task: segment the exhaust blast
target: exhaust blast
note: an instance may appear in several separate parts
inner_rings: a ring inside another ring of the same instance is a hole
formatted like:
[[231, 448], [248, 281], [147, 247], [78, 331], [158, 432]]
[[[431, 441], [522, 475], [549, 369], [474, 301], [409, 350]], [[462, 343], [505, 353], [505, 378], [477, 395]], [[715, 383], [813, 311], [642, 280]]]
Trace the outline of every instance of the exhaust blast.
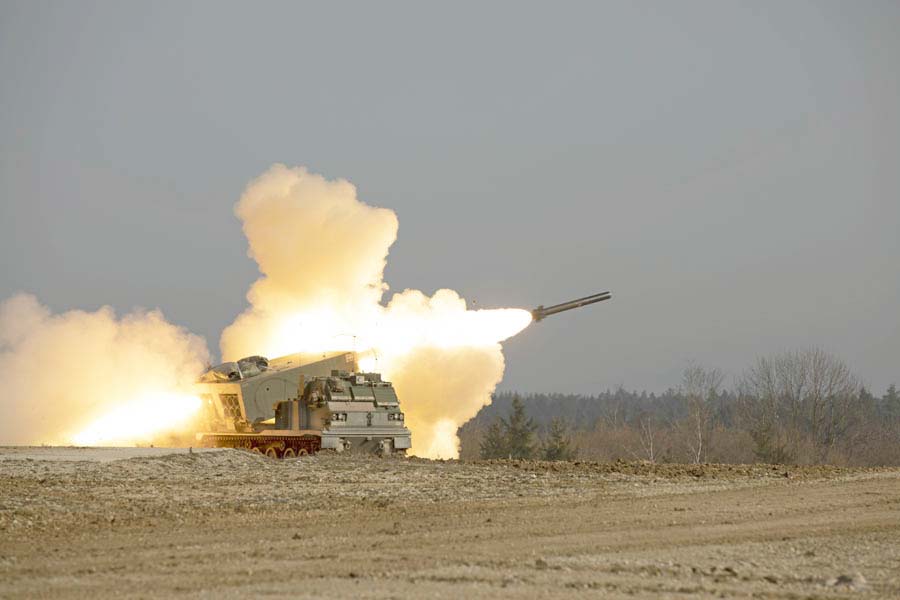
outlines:
[[191, 419], [200, 407], [199, 399], [190, 395], [191, 386], [208, 362], [208, 353], [203, 339], [167, 322], [159, 311], [137, 311], [118, 319], [109, 306], [93, 312], [75, 311], [54, 315], [32, 295], [19, 294], [0, 304], [0, 370], [5, 376], [4, 392], [0, 398], [3, 419], [0, 423], [0, 439], [3, 443], [26, 444], [128, 445], [144, 443], [179, 442], [169, 436], [191, 434]]
[[456, 429], [490, 402], [490, 394], [503, 376], [504, 361], [500, 343], [525, 328], [533, 320], [530, 312], [522, 309], [468, 310], [464, 299], [452, 290], [440, 290], [430, 297], [416, 289], [394, 294], [385, 307], [381, 302], [388, 287], [383, 278], [388, 252], [397, 235], [398, 221], [393, 211], [368, 205], [357, 198], [355, 187], [345, 180], [328, 180], [305, 169], [275, 165], [249, 185], [235, 208], [249, 242], [249, 256], [257, 262], [261, 275], [246, 295], [251, 306], [222, 333], [221, 348], [224, 361], [254, 354], [277, 356], [291, 353], [354, 350], [364, 353], [363, 368], [380, 371], [398, 388], [413, 436], [412, 454], [435, 458], [452, 458], [458, 455]]

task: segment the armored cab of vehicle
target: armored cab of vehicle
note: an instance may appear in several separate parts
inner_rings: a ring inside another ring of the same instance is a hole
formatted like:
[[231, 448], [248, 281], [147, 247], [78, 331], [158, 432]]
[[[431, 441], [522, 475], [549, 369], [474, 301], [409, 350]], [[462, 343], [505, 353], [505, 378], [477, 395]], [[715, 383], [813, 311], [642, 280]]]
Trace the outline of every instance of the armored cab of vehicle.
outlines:
[[206, 430], [196, 435], [199, 442], [205, 446], [243, 448], [277, 458], [316, 453], [320, 450], [366, 452], [382, 454], [403, 453], [410, 447], [411, 438], [393, 386], [381, 378], [380, 374], [359, 372], [357, 354], [341, 352], [328, 355], [295, 354], [270, 360], [258, 355], [216, 366], [203, 375], [197, 385], [198, 394], [204, 403]]

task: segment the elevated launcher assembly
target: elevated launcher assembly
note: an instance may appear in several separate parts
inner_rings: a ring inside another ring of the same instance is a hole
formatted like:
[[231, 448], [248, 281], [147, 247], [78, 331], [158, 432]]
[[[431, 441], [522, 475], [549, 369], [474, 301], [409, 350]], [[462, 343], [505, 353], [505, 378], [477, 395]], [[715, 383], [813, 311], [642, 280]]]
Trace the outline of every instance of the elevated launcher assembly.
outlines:
[[534, 321], [537, 322], [549, 316], [562, 312], [610, 299], [612, 293], [606, 291], [578, 299], [547, 307], [541, 305], [532, 310], [531, 313]]

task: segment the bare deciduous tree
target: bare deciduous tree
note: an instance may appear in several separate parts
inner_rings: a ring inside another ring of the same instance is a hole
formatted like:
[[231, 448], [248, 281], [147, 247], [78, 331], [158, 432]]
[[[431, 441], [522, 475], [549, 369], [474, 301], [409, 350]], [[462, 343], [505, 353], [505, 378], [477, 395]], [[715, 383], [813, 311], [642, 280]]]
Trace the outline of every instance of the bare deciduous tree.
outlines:
[[654, 425], [652, 415], [648, 414], [644, 414], [639, 418], [640, 436], [640, 443], [647, 460], [652, 463], [656, 461], [656, 457], [654, 445]]
[[777, 359], [759, 357], [754, 365], [746, 371], [738, 383], [738, 408], [740, 419], [754, 441], [756, 457], [764, 462], [775, 463], [783, 463], [791, 461], [784, 437], [786, 428], [783, 420], [786, 416], [784, 412], [794, 412], [791, 400], [785, 398], [782, 388], [787, 385], [791, 390], [795, 389], [780, 374], [776, 364]]
[[[817, 348], [803, 351], [788, 352], [771, 357], [760, 357], [741, 379], [738, 385], [740, 414], [744, 425], [753, 437], [758, 458], [769, 462], [816, 462], [825, 461], [836, 445], [846, 440], [852, 429], [860, 420], [860, 382], [843, 361]], [[812, 447], [813, 456], [801, 456], [804, 445]]]
[[695, 463], [704, 462], [708, 454], [709, 441], [714, 427], [714, 403], [719, 393], [724, 377], [723, 373], [718, 368], [708, 368], [695, 364], [691, 364], [684, 371], [680, 390], [685, 400], [687, 411], [687, 416], [678, 425], [683, 432], [684, 440], [690, 455], [690, 459]]

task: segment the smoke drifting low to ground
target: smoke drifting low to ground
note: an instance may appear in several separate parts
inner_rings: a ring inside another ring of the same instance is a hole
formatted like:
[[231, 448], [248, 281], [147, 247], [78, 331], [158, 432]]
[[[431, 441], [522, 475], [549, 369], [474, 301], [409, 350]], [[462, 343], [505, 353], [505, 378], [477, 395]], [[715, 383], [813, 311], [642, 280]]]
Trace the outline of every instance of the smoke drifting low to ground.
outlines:
[[413, 433], [413, 451], [416, 455], [435, 458], [458, 457], [458, 439], [456, 434], [459, 426], [475, 416], [481, 407], [490, 402], [491, 394], [502, 378], [504, 369], [504, 359], [500, 345], [495, 343], [490, 345], [452, 348], [419, 347], [395, 358], [386, 370], [395, 385], [407, 415], [407, 425]]
[[4, 391], [1, 397], [0, 439], [3, 443], [24, 444], [82, 444], [145, 443], [182, 427], [197, 409], [189, 390], [209, 359], [203, 339], [167, 322], [159, 311], [137, 311], [120, 318], [107, 306], [94, 312], [76, 311], [53, 314], [32, 295], [19, 294], [0, 304], [0, 370], [4, 375]]
[[[250, 184], [235, 208], [249, 243], [249, 254], [258, 264], [261, 275], [246, 295], [251, 306], [222, 332], [221, 349], [224, 361], [259, 354], [275, 357], [298, 352], [358, 351], [363, 369], [380, 372], [397, 386], [412, 434], [414, 455], [447, 458], [458, 456], [456, 429], [486, 404], [505, 371], [501, 343], [531, 323], [531, 313], [522, 309], [470, 310], [455, 291], [443, 289], [430, 296], [413, 289], [394, 294], [385, 306], [381, 300], [388, 287], [382, 279], [388, 252], [398, 233], [398, 220], [393, 211], [361, 203], [352, 184], [344, 180], [331, 181], [304, 169], [276, 165]], [[203, 339], [167, 322], [159, 311], [137, 311], [119, 319], [108, 306], [93, 312], [73, 311], [54, 315], [33, 296], [21, 294], [0, 305], [0, 371], [6, 375], [0, 436], [3, 443], [69, 443], [97, 445], [161, 442], [169, 433], [189, 434], [200, 403], [191, 387], [210, 359]]]
[[224, 360], [260, 353], [276, 356], [299, 351], [365, 350], [364, 368], [380, 371], [397, 386], [413, 436], [413, 454], [431, 457], [456, 457], [457, 449], [456, 428], [478, 412], [502, 377], [504, 364], [500, 343], [531, 323], [530, 312], [521, 309], [467, 310], [465, 301], [453, 290], [440, 290], [430, 297], [416, 289], [394, 294], [386, 306], [380, 303], [388, 287], [382, 278], [389, 249], [397, 237], [398, 221], [394, 212], [358, 201], [354, 186], [344, 180], [330, 181], [305, 169], [276, 165], [249, 185], [235, 209], [249, 242], [249, 255], [257, 261], [262, 276], [247, 293], [251, 306], [222, 334], [221, 347]]

